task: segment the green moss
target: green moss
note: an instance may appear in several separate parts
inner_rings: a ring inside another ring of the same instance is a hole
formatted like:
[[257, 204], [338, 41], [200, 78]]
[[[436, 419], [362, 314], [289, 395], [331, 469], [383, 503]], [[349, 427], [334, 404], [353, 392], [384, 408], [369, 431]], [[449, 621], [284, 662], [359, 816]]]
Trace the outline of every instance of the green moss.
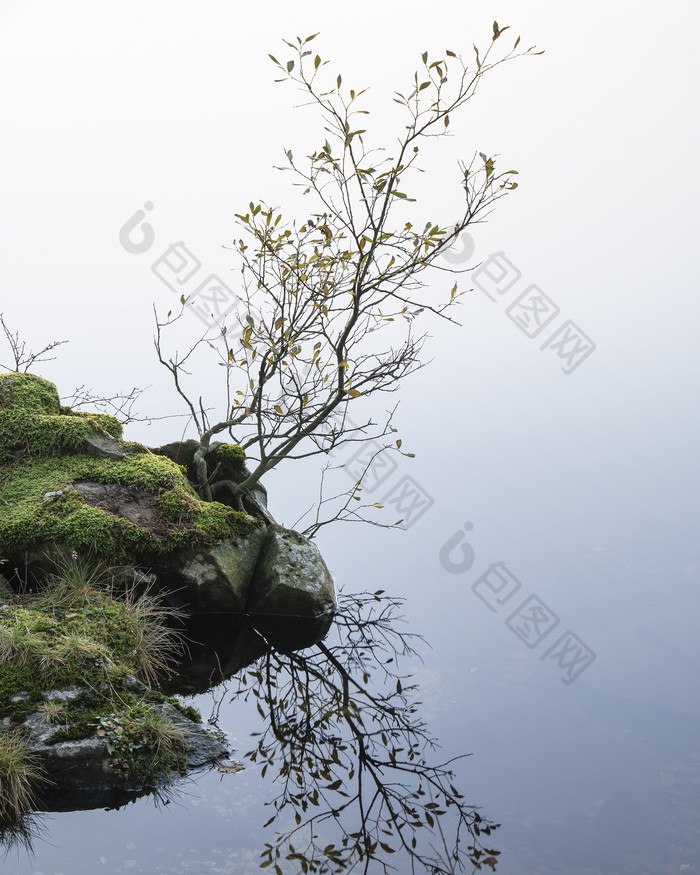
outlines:
[[[78, 685], [94, 687], [104, 683], [114, 690], [125, 685], [124, 677], [138, 670], [131, 657], [139, 644], [141, 632], [136, 621], [123, 604], [98, 591], [88, 591], [71, 598], [66, 591], [51, 592], [25, 605], [8, 605], [0, 614], [0, 717], [9, 717], [14, 723], [23, 720], [42, 700], [42, 691]], [[122, 672], [114, 672], [117, 665]]]
[[[30, 454], [17, 461], [7, 461], [0, 472], [0, 555], [17, 556], [20, 551], [45, 543], [59, 543], [78, 551], [88, 551], [109, 562], [147, 564], [150, 558], [179, 549], [208, 546], [237, 532], [246, 533], [251, 525], [244, 514], [223, 505], [200, 501], [185, 476], [182, 468], [168, 458], [146, 450], [129, 453], [123, 460], [93, 457], [75, 451], [86, 435], [96, 431], [89, 418], [62, 416], [44, 418], [61, 421], [61, 428], [50, 429], [37, 418], [22, 414], [18, 421], [5, 423], [16, 447], [22, 433]], [[149, 529], [135, 524], [100, 507], [90, 505], [82, 494], [68, 487], [79, 482], [128, 485], [154, 496], [152, 504], [157, 524]], [[0, 453], [8, 446], [3, 443], [2, 415], [0, 410]], [[62, 490], [63, 494], [44, 499], [44, 495]], [[68, 454], [56, 456], [51, 454], [59, 449]]]
[[86, 439], [95, 435], [105, 436], [107, 432], [94, 421], [87, 418], [52, 415], [44, 415], [21, 409], [13, 410], [2, 409], [0, 413], [0, 449], [4, 462], [10, 462], [19, 457], [47, 457], [76, 452], [83, 446]]
[[69, 700], [54, 697], [48, 701], [60, 715], [60, 726], [49, 736], [48, 744], [100, 735], [106, 738], [115, 773], [132, 785], [150, 780], [161, 780], [166, 773], [183, 771], [186, 765], [186, 748], [181, 735], [153, 706], [168, 700], [193, 719], [200, 720], [198, 712], [143, 686], [137, 687], [132, 680], [139, 670], [138, 651], [143, 649], [144, 625], [136, 618], [140, 615], [129, 602], [112, 598], [108, 592], [85, 580], [99, 581], [99, 574], [83, 574], [78, 562], [65, 567], [74, 574], [72, 579], [59, 576], [42, 594], [19, 598], [0, 609], [0, 719], [9, 721], [9, 728], [19, 729], [29, 715], [46, 707], [48, 690], [83, 687], [81, 695]]
[[240, 463], [245, 462], [246, 458], [245, 451], [241, 446], [233, 444], [221, 444], [216, 448], [215, 455], [217, 461], [234, 466]]
[[141, 443], [134, 441], [122, 441], [121, 445], [123, 449], [132, 454], [143, 453], [150, 453], [152, 452], [148, 447]]
[[54, 384], [36, 375], [21, 373], [9, 373], [0, 375], [0, 409], [22, 409], [38, 413], [53, 414], [58, 414], [60, 406], [59, 396]]
[[43, 700], [41, 690], [36, 687], [39, 679], [32, 669], [22, 668], [16, 665], [3, 663], [0, 667], [0, 718], [9, 718], [10, 722], [14, 724], [21, 723], [30, 715]]
[[121, 437], [123, 432], [123, 427], [119, 420], [108, 414], [78, 411], [74, 411], [69, 408], [60, 408], [62, 414], [81, 418], [88, 422], [94, 428], [102, 431], [117, 439]]
[[164, 697], [165, 701], [172, 705], [184, 715], [187, 718], [193, 722], [198, 724], [202, 724], [202, 717], [200, 712], [195, 707], [183, 705], [179, 700], [174, 697]]

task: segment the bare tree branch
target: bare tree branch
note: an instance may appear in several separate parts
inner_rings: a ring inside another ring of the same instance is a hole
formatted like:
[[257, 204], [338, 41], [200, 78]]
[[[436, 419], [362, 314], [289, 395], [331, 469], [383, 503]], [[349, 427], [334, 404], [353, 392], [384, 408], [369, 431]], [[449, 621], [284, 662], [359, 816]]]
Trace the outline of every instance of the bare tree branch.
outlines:
[[55, 356], [49, 357], [45, 354], [69, 341], [53, 341], [36, 353], [27, 348], [26, 342], [20, 338], [19, 332], [12, 333], [4, 319], [4, 315], [0, 312], [0, 325], [10, 346], [13, 362], [11, 366], [0, 362], [0, 367], [13, 372], [27, 372], [35, 363], [55, 360]]

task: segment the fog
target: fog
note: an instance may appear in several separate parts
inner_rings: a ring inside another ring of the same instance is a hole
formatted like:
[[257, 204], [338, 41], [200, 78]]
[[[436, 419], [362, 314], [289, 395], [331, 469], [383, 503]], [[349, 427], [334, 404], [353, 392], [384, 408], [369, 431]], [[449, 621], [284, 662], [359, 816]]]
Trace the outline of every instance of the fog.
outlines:
[[[546, 54], [517, 59], [496, 70], [454, 126], [454, 137], [427, 150], [417, 217], [448, 223], [460, 203], [458, 159], [482, 150], [518, 171], [519, 186], [471, 236], [469, 267], [507, 262], [519, 277], [507, 293], [498, 294], [483, 271], [465, 275], [459, 325], [431, 322], [426, 367], [402, 387], [395, 419], [407, 457], [372, 494], [393, 521], [396, 484], [405, 476], [420, 501], [401, 532], [341, 525], [324, 529], [318, 541], [339, 586], [382, 589], [407, 597], [406, 617], [431, 645], [419, 670], [435, 729], [449, 752], [473, 751], [460, 771], [476, 801], [505, 826], [502, 873], [623, 871], [637, 853], [660, 854], [671, 868], [700, 863], [698, 840], [679, 825], [672, 856], [658, 774], [697, 761], [698, 582], [698, 327], [700, 312], [696, 274], [699, 130], [694, 89], [700, 72], [696, 44], [700, 10], [691, 2], [556, 4], [550, 0], [478, 4], [356, 3], [351, 6], [164, 2], [0, 2], [0, 159], [3, 175], [0, 221], [3, 273], [0, 312], [36, 348], [52, 340], [70, 340], [38, 371], [67, 395], [84, 383], [100, 395], [146, 386], [139, 408], [153, 417], [184, 412], [152, 349], [153, 305], [167, 311], [179, 298], [151, 269], [171, 244], [183, 241], [203, 267], [235, 289], [235, 217], [252, 199], [298, 206], [288, 175], [274, 170], [288, 147], [303, 156], [323, 136], [320, 121], [276, 75], [267, 53], [285, 55], [283, 39], [320, 32], [314, 47], [352, 87], [371, 86], [366, 98], [377, 141], [390, 145], [401, 129], [392, 93], [409, 83], [422, 51], [472, 53], [472, 43], [488, 44], [494, 19]], [[274, 515], [290, 525], [314, 499], [320, 463], [284, 464], [266, 480]], [[515, 607], [535, 595], [559, 621], [545, 644], [528, 643], [507, 623]], [[494, 609], [475, 593], [479, 578], [499, 561], [521, 583], [516, 596]], [[546, 295], [555, 316], [542, 332], [528, 337], [513, 303], [533, 285]], [[569, 630], [595, 655], [572, 680], [544, 651]], [[131, 425], [126, 437], [154, 445], [181, 437], [183, 419]], [[155, 236], [148, 251], [128, 252], [120, 242], [120, 229], [141, 209]], [[561, 357], [551, 341], [566, 323], [587, 338], [586, 356]], [[204, 388], [220, 378], [215, 366], [193, 381]], [[192, 339], [205, 327], [191, 316]], [[461, 530], [453, 552], [439, 552]]]

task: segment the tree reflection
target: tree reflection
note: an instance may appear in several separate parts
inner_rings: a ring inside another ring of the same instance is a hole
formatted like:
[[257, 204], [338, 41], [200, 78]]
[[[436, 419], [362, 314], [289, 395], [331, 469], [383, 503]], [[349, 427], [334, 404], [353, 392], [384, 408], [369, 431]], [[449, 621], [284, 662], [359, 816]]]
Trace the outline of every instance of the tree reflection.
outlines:
[[255, 698], [266, 729], [257, 734], [257, 746], [245, 756], [262, 766], [262, 774], [273, 773], [280, 792], [269, 804], [276, 810], [265, 826], [287, 824], [264, 849], [262, 866], [280, 875], [286, 861], [292, 861], [295, 871], [320, 873], [409, 871], [400, 860], [409, 860], [410, 872], [453, 873], [495, 866], [497, 852], [481, 844], [498, 825], [482, 819], [475, 807], [466, 803], [453, 783], [452, 760], [431, 762], [438, 745], [429, 732], [414, 697], [417, 686], [407, 683], [400, 662], [417, 654], [413, 645], [422, 638], [400, 630], [398, 612], [403, 600], [388, 597], [381, 591], [343, 596], [330, 638], [303, 652], [281, 653], [272, 649], [238, 677], [235, 697]]

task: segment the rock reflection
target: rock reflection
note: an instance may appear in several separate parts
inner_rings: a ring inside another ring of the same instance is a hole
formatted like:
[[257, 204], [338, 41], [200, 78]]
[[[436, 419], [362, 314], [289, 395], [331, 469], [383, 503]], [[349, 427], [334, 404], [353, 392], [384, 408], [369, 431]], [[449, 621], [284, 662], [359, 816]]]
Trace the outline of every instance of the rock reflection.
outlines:
[[399, 630], [401, 601], [378, 592], [341, 596], [330, 636], [302, 652], [281, 652], [271, 647], [258, 660], [235, 679], [234, 698], [255, 699], [265, 724], [254, 748], [244, 756], [261, 767], [262, 775], [272, 777], [279, 791], [268, 804], [275, 810], [265, 825], [279, 830], [265, 846], [261, 865], [275, 871], [334, 873], [345, 871], [457, 873], [469, 868], [495, 867], [498, 852], [483, 845], [497, 825], [486, 821], [453, 785], [452, 760], [432, 762], [438, 744], [428, 730], [415, 697], [416, 687], [408, 682], [401, 663], [417, 655], [414, 646], [421, 637]]
[[291, 616], [287, 614], [253, 613], [193, 613], [187, 620], [181, 632], [186, 643], [185, 654], [178, 657], [171, 676], [162, 682], [161, 689], [170, 694], [191, 695], [208, 691], [212, 687], [233, 676], [265, 655], [272, 649], [280, 653], [289, 653], [307, 648], [324, 640], [335, 618], [335, 612], [316, 616]]

